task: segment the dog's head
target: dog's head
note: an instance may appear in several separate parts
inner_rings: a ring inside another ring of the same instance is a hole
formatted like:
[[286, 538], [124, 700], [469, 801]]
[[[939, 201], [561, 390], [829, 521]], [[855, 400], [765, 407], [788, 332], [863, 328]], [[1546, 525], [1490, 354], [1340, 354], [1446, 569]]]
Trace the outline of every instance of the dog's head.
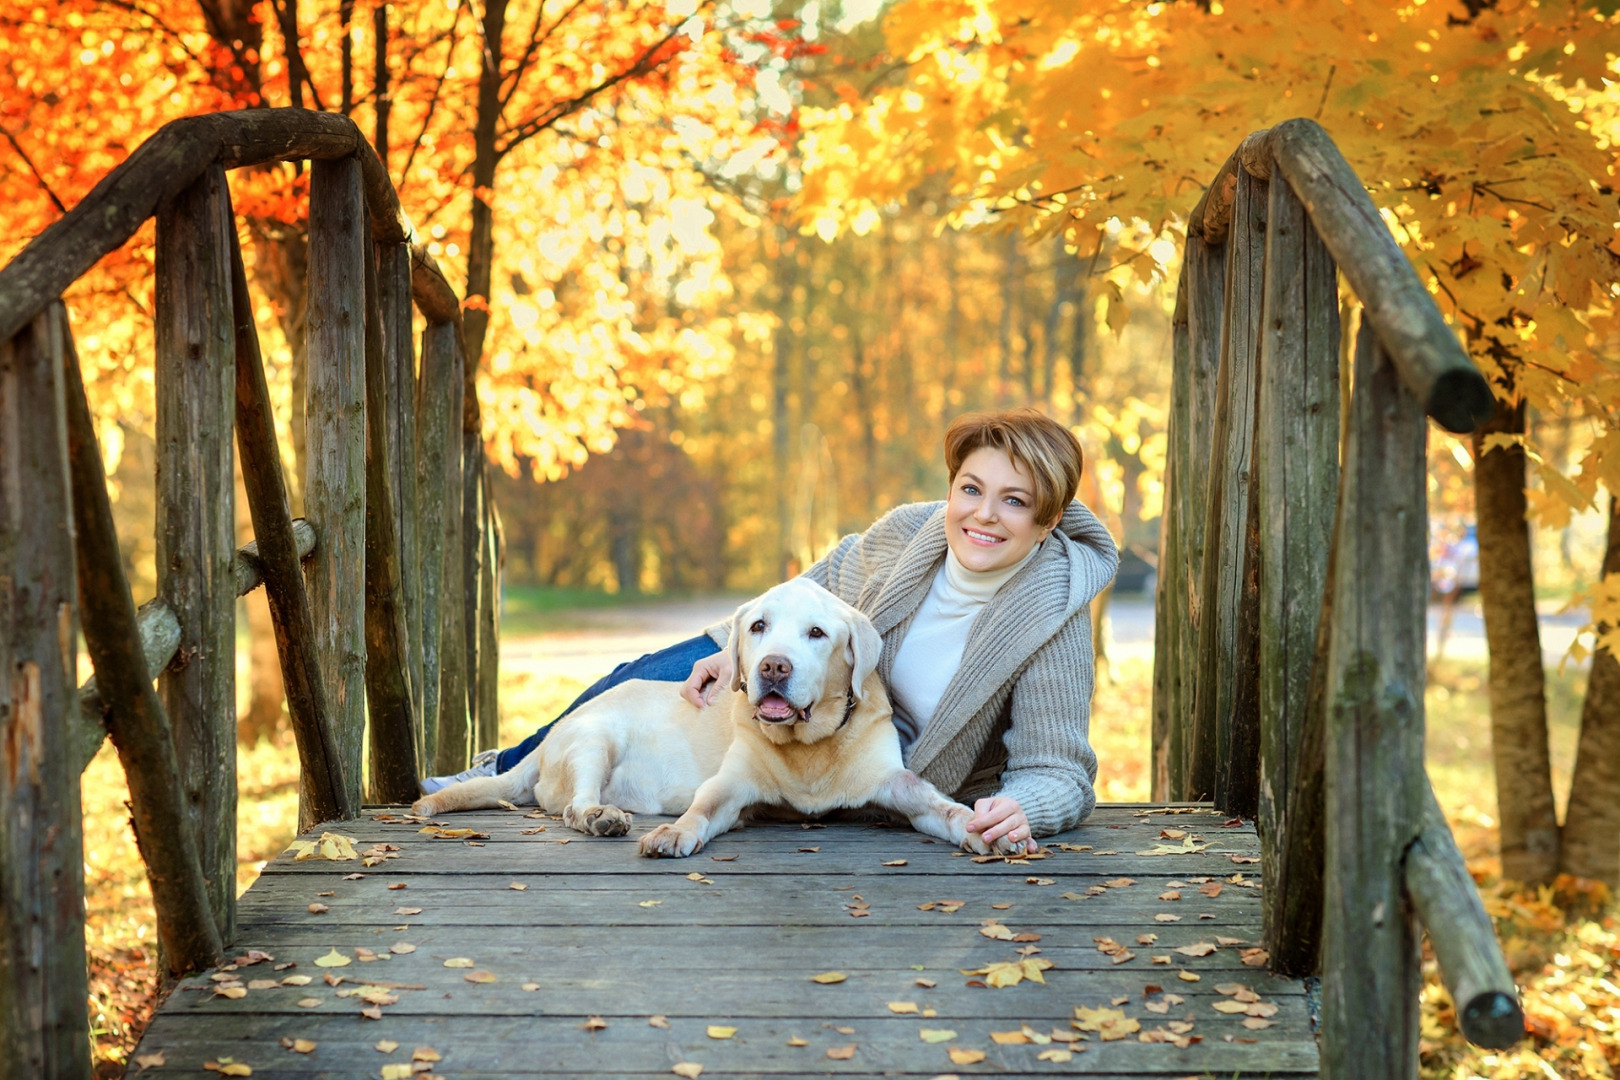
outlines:
[[767, 734], [778, 730], [782, 740], [813, 742], [839, 729], [852, 705], [863, 698], [863, 685], [877, 667], [883, 642], [867, 617], [817, 584], [801, 576], [777, 586], [739, 608], [733, 618], [729, 647], [734, 672], [731, 690], [745, 690], [754, 719]]

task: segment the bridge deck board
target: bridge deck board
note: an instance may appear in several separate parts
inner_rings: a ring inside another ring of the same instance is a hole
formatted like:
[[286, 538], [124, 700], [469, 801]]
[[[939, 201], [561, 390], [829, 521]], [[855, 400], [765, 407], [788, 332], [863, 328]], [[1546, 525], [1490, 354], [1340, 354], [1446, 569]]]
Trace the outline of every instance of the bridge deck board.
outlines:
[[[909, 830], [850, 823], [755, 826], [723, 836], [691, 860], [650, 862], [637, 857], [632, 840], [657, 819], [638, 820], [631, 840], [588, 838], [518, 812], [473, 813], [440, 819], [450, 828], [474, 827], [487, 838], [440, 839], [383, 807], [339, 828], [362, 852], [380, 843], [398, 846], [397, 857], [375, 866], [280, 855], [241, 899], [234, 957], [255, 949], [274, 957], [238, 968], [245, 996], [221, 997], [209, 976], [185, 980], [156, 1013], [136, 1054], [164, 1056], [155, 1077], [219, 1077], [207, 1062], [249, 1064], [253, 1077], [374, 1077], [426, 1046], [440, 1055], [430, 1073], [447, 1077], [514, 1076], [667, 1077], [678, 1062], [701, 1063], [704, 1076], [893, 1076], [1316, 1077], [1317, 1051], [1302, 984], [1242, 964], [1241, 949], [1259, 941], [1258, 842], [1251, 826], [1228, 827], [1208, 809], [1103, 806], [1083, 826], [1054, 840], [1045, 859], [980, 864]], [[1201, 1040], [1186, 1047], [1088, 1035], [1061, 1064], [1038, 1057], [1064, 1043], [1000, 1044], [991, 1032], [1070, 1030], [1075, 1006], [1120, 1008], [1149, 1032], [1183, 1020]], [[1053, 963], [1044, 981], [997, 989], [974, 986], [961, 971], [1016, 958], [1019, 947]], [[1254, 1031], [1213, 1008], [1231, 982], [1246, 985], [1277, 1008], [1270, 1027]], [[1166, 829], [1187, 831], [1205, 845], [1197, 854], [1149, 855]], [[353, 991], [369, 983], [398, 984], [372, 1020]], [[1021, 944], [979, 934], [986, 920], [1040, 940]], [[1133, 955], [1120, 964], [1098, 950], [1099, 936], [1124, 943]], [[984, 1051], [982, 1064], [954, 1064], [951, 1047]], [[809, 976], [832, 969], [846, 974], [839, 985], [815, 985]], [[947, 1042], [923, 1042], [923, 1028], [955, 1031]], [[1201, 941], [1218, 947], [1205, 957], [1177, 953]], [[730, 1039], [709, 1038], [711, 1024], [737, 1029]], [[307, 1055], [282, 1046], [300, 1038], [316, 1045]], [[348, 964], [316, 966], [334, 948]], [[889, 1003], [914, 1003], [918, 1014], [892, 1012]], [[1183, 998], [1160, 1014], [1163, 992]], [[469, 972], [489, 972], [494, 982], [469, 982]], [[853, 1056], [834, 1060], [826, 1052], [850, 1046]], [[960, 900], [954, 911], [918, 905]], [[455, 957], [475, 967], [445, 967]]]

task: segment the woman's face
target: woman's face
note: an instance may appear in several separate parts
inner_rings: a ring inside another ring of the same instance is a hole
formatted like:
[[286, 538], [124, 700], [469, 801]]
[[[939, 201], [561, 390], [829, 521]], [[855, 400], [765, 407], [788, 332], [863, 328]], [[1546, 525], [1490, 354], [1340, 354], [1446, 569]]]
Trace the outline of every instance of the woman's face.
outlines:
[[983, 572], [1014, 565], [1050, 532], [1050, 527], [1037, 523], [1034, 514], [1034, 487], [1029, 474], [1002, 451], [983, 446], [965, 457], [952, 483], [946, 510], [946, 534], [950, 549], [967, 569]]

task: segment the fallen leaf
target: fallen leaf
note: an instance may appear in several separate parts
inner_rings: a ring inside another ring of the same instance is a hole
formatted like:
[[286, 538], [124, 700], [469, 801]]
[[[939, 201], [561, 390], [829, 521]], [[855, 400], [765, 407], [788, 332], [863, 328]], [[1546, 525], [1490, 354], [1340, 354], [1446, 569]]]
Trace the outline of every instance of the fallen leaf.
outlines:
[[1181, 893], [1176, 890], [1170, 890], [1163, 893], [1159, 894], [1157, 898], [1162, 901], [1178, 901], [1182, 899]]
[[1042, 877], [1027, 877], [1024, 883], [1039, 886], [1048, 886], [1055, 883], [1054, 879]]
[[319, 1007], [322, 1003], [321, 999], [311, 997], [307, 997], [299, 1000], [296, 1004], [302, 1008], [314, 1008]]
[[1274, 1025], [1275, 1021], [1267, 1019], [1255, 1018], [1247, 1018], [1241, 1022], [1243, 1027], [1250, 1030], [1261, 1030]]
[[1223, 947], [1242, 945], [1245, 939], [1217, 935], [1216, 940], [1217, 944]]
[[1201, 976], [1195, 973], [1186, 970], [1182, 970], [1178, 972], [1178, 979], [1187, 982], [1196, 982], [1201, 981]]
[[934, 1029], [924, 1028], [919, 1031], [919, 1038], [926, 1043], [941, 1043], [956, 1038], [957, 1032], [950, 1029]]
[[1041, 1051], [1037, 1055], [1038, 1060], [1060, 1063], [1069, 1062], [1073, 1056], [1073, 1050], [1053, 1048]]
[[1154, 944], [1157, 939], [1157, 935], [1152, 933], [1145, 933], [1137, 935], [1137, 943], [1142, 946], [1148, 946]]
[[160, 1067], [166, 1064], [165, 1058], [162, 1052], [135, 1056], [134, 1061], [140, 1066], [142, 1071], [148, 1068], [156, 1067]]
[[737, 861], [738, 854], [730, 854], [726, 855], [710, 855], [711, 861], [724, 862]]
[[1212, 1008], [1219, 1012], [1227, 1014], [1238, 1014], [1246, 1012], [1248, 1005], [1231, 999], [1224, 999], [1212, 1003]]
[[1151, 1012], [1158, 1014], [1167, 1014], [1170, 1006], [1167, 1001], [1159, 1000], [1161, 1001], [1150, 1001], [1144, 1002], [1144, 1008]]
[[398, 1048], [399, 1043], [393, 1040], [383, 1039], [374, 1044], [374, 1049], [382, 1053], [387, 1054], [391, 1053]]
[[327, 968], [348, 966], [352, 962], [350, 957], [343, 955], [333, 948], [329, 953], [315, 959], [314, 964], [319, 967]]
[[825, 1053], [827, 1058], [835, 1060], [847, 1060], [852, 1059], [856, 1051], [856, 1044], [851, 1044], [846, 1046], [837, 1048], [828, 1048]]
[[649, 1017], [649, 1026], [665, 1030], [669, 1030], [670, 1026], [666, 1016], [660, 1014]]
[[914, 980], [916, 986], [933, 989], [937, 984], [935, 980], [923, 977], [920, 977]]
[[650, 899], [638, 902], [638, 906], [644, 908], [651, 908], [661, 905], [663, 901], [656, 899]]
[[387, 884], [387, 889], [393, 891], [402, 890], [408, 888], [408, 883], [401, 882]]
[[476, 984], [488, 984], [497, 982], [497, 978], [493, 973], [483, 970], [469, 972], [464, 976], [464, 980]]
[[443, 966], [447, 968], [471, 968], [475, 967], [475, 961], [470, 958], [457, 957], [447, 959], [443, 962]]
[[598, 1015], [592, 1015], [587, 1017], [586, 1021], [580, 1026], [582, 1030], [591, 1031], [595, 1031], [607, 1029], [608, 1025], [604, 1018]]
[[817, 846], [804, 846], [797, 849], [799, 853], [818, 853], [821, 847]]
[[1255, 1002], [1249, 1004], [1246, 1013], [1249, 1017], [1266, 1018], [1274, 1016], [1278, 1011], [1278, 1005], [1268, 1002]]
[[219, 986], [215, 988], [215, 994], [229, 999], [240, 999], [245, 997], [247, 993], [247, 989], [239, 985], [231, 986]]
[[1155, 955], [1151, 957], [1151, 963], [1156, 964], [1169, 965], [1172, 961], [1172, 957], [1167, 954], [1163, 955]]
[[1154, 914], [1154, 921], [1161, 923], [1165, 923], [1178, 922], [1182, 920], [1182, 916], [1173, 914], [1163, 913]]
[[1014, 936], [1012, 931], [1004, 925], [993, 920], [980, 928], [979, 933], [983, 936], [995, 940], [1012, 941]]
[[280, 980], [270, 979], [261, 979], [259, 980], [253, 980], [248, 983], [248, 990], [260, 990], [276, 988], [281, 985]]
[[285, 850], [294, 852], [295, 861], [304, 861], [317, 858], [333, 861], [344, 861], [354, 859], [358, 857], [353, 846], [354, 838], [331, 832], [324, 832], [317, 841], [296, 841]]
[[1202, 957], [1213, 953], [1217, 948], [1214, 944], [1207, 942], [1198, 942], [1191, 945], [1176, 947], [1174, 951], [1183, 955], [1194, 957]]
[[919, 1008], [915, 1002], [899, 1001], [887, 1002], [887, 1007], [891, 1013], [900, 1014], [919, 1014]]
[[1241, 962], [1247, 966], [1257, 967], [1266, 965], [1269, 961], [1269, 953], [1263, 948], [1256, 947], [1241, 950], [1240, 954]]
[[1028, 1044], [1030, 1040], [1023, 1031], [993, 1031], [989, 1033], [994, 1042], [1001, 1045], [1021, 1045]]
[[1083, 1007], [1075, 1007], [1073, 1024], [1078, 1030], [1097, 1032], [1103, 1041], [1115, 1041], [1140, 1030], [1140, 1025], [1138, 1021], [1125, 1015], [1122, 1009], [1091, 1009]]
[[425, 1062], [437, 1062], [442, 1060], [440, 1053], [431, 1047], [418, 1047], [413, 1052], [411, 1060]]
[[416, 907], [397, 907], [392, 913], [396, 915], [409, 916], [417, 915], [422, 913], [423, 909]]
[[846, 980], [847, 975], [841, 972], [831, 971], [815, 975], [811, 977], [811, 981], [822, 984], [834, 984], [841, 983]]
[[538, 827], [526, 828], [519, 831], [523, 835], [533, 835], [547, 831], [545, 826], [536, 826]]
[[526, 992], [535, 992], [540, 988], [540, 984], [533, 982], [526, 982], [521, 984], [520, 989]]
[[985, 1052], [981, 1050], [955, 1047], [950, 1047], [947, 1051], [952, 1062], [959, 1065], [975, 1064], [984, 1061], [986, 1056]]
[[389, 952], [393, 954], [402, 955], [406, 955], [416, 952], [417, 945], [402, 941], [395, 943], [389, 947]]
[[360, 1015], [368, 1019], [375, 1020], [382, 1020], [381, 1006], [369, 1006], [360, 1010]]
[[413, 1073], [413, 1066], [409, 1063], [392, 1063], [382, 1066], [381, 1071], [382, 1080], [409, 1080]]
[[883, 866], [895, 867], [908, 865], [908, 860], [904, 859], [895, 859], [882, 862]]
[[514, 891], [527, 891], [528, 885], [526, 884], [514, 882], [508, 884], [508, 889]]
[[501, 809], [513, 812], [519, 811], [519, 807], [507, 800], [498, 798], [497, 803]]
[[735, 1034], [738, 1028], [730, 1026], [710, 1025], [706, 1028], [706, 1033], [710, 1039], [722, 1040], [731, 1039]]
[[852, 1027], [841, 1026], [833, 1029], [841, 1034], [848, 1035], [853, 1035], [856, 1030]]
[[1110, 888], [1124, 888], [1129, 887], [1135, 884], [1135, 880], [1127, 877], [1122, 877], [1105, 881], [1104, 885]]
[[686, 879], [692, 881], [707, 884], [714, 884], [713, 879], [709, 878], [698, 872], [691, 872], [686, 875]]

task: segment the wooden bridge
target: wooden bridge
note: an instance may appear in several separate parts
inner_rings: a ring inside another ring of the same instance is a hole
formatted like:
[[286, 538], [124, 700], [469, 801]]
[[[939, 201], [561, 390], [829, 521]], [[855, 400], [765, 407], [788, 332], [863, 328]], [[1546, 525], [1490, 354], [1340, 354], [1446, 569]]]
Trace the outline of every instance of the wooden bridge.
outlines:
[[[1460, 432], [1489, 416], [1493, 398], [1323, 129], [1298, 119], [1245, 139], [1192, 212], [1176, 314], [1171, 439], [1159, 582], [1153, 737], [1156, 807], [1104, 807], [1040, 859], [980, 862], [906, 831], [841, 825], [747, 829], [678, 867], [637, 860], [629, 842], [585, 839], [521, 812], [425, 823], [372, 803], [407, 803], [422, 773], [455, 771], [494, 734], [498, 526], [487, 496], [477, 401], [459, 342], [459, 302], [420, 245], [378, 158], [349, 119], [298, 110], [254, 110], [173, 122], [0, 271], [0, 958], [0, 1078], [88, 1076], [78, 772], [109, 732], [128, 776], [133, 823], [152, 885], [165, 978], [176, 981], [130, 1068], [159, 1075], [708, 1075], [917, 1074], [1416, 1077], [1419, 933], [1427, 930], [1466, 1037], [1485, 1046], [1510, 1046], [1524, 1025], [1500, 948], [1423, 772], [1424, 607], [1426, 599], [1425, 414]], [[123, 576], [102, 467], [60, 293], [150, 217], [157, 216], [158, 598], [138, 611]], [[282, 160], [311, 160], [306, 521], [290, 519], [224, 170]], [[237, 905], [234, 887], [233, 599], [260, 584], [268, 591], [300, 759], [305, 858], [281, 855]], [[232, 432], [240, 453], [256, 542], [233, 550]], [[1361, 306], [1351, 364], [1341, 353], [1339, 274]], [[92, 686], [72, 686], [77, 624], [97, 672]], [[1321, 1024], [1315, 1027], [1301, 977], [1321, 974]], [[412, 302], [428, 324], [419, 357], [411, 336]]]

